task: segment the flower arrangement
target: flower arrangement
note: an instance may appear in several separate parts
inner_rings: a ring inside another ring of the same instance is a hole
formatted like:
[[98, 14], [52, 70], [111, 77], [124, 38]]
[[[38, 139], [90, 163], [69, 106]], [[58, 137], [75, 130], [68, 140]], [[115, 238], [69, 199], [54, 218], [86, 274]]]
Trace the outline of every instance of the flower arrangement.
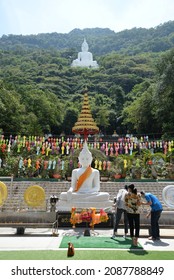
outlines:
[[71, 210], [71, 215], [70, 222], [73, 226], [71, 227], [75, 228], [75, 224], [77, 223], [81, 223], [82, 222], [81, 217], [79, 213], [76, 213], [76, 209], [74, 206]]
[[103, 222], [107, 222], [108, 218], [109, 220], [107, 213], [102, 209], [101, 208], [99, 213], [96, 213], [96, 208], [83, 209], [79, 212], [75, 210], [77, 209], [74, 207], [71, 209], [71, 214], [70, 223], [71, 223], [73, 228], [75, 228], [75, 224], [85, 222], [90, 224], [88, 225], [92, 228], [94, 228], [94, 225]]
[[106, 212], [102, 209], [100, 209], [100, 218], [101, 222], [107, 222], [108, 218], [108, 216]]
[[91, 222], [92, 217], [90, 209], [83, 209], [80, 214], [82, 222]]

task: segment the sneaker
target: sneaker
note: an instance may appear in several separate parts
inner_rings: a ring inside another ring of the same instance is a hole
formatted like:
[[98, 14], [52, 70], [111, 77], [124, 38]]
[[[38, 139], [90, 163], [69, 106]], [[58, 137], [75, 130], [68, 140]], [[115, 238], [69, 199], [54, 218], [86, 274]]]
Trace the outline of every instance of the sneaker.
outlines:
[[157, 239], [151, 236], [147, 239], [149, 240], [153, 240], [153, 241]]
[[115, 238], [117, 236], [117, 232], [114, 232], [112, 236], [112, 238]]
[[125, 234], [124, 233], [123, 238], [127, 238], [127, 235], [129, 234]]
[[134, 237], [134, 239], [133, 243], [136, 248], [138, 245], [138, 238], [136, 237]]

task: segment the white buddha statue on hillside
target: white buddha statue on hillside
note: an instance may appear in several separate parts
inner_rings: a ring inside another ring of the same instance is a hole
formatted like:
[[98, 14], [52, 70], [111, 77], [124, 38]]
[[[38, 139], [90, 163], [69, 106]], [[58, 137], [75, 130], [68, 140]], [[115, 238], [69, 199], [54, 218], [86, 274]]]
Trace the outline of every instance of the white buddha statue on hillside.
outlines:
[[78, 58], [74, 60], [73, 61], [71, 65], [73, 67], [83, 67], [98, 68], [98, 65], [96, 61], [93, 61], [93, 57], [92, 53], [88, 51], [89, 47], [88, 46], [88, 42], [87, 44], [86, 40], [85, 38], [82, 44], [81, 50], [82, 51], [78, 53]]
[[72, 178], [71, 185], [70, 189], [66, 192], [61, 192], [59, 200], [57, 206], [57, 211], [71, 211], [71, 207], [82, 208], [86, 208], [95, 207], [96, 209], [107, 208], [111, 208], [113, 203], [109, 198], [109, 194], [106, 192], [100, 192], [100, 175], [98, 170], [91, 167], [92, 155], [88, 149], [86, 141], [81, 152], [80, 151], [79, 160], [81, 167], [77, 168], [72, 171]]

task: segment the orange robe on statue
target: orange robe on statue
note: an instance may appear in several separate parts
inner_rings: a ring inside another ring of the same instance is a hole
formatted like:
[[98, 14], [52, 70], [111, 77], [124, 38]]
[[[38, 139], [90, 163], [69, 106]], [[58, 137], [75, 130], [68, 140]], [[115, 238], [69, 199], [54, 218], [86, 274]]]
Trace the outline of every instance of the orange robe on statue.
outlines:
[[90, 176], [92, 172], [92, 168], [90, 166], [88, 167], [87, 168], [83, 174], [81, 174], [78, 180], [76, 185], [75, 192], [77, 192], [80, 188], [84, 181]]

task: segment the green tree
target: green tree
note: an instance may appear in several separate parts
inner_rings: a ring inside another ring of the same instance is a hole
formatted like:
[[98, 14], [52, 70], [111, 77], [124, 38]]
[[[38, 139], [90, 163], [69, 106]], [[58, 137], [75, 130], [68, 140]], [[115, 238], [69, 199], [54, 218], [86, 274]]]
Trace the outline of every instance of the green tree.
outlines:
[[7, 90], [2, 82], [0, 82], [0, 126], [6, 134], [20, 133], [22, 125], [22, 118], [21, 116], [25, 115], [26, 111], [25, 110], [25, 106], [20, 103], [20, 95], [16, 92], [11, 90]]
[[[151, 87], [147, 88], [147, 90], [140, 92], [137, 93], [137, 97], [134, 101], [129, 103], [129, 105], [125, 106], [124, 110], [123, 111], [123, 124], [127, 126], [132, 133], [135, 132], [141, 134], [147, 133], [149, 135], [154, 132], [157, 131], [155, 119], [153, 114], [154, 108], [153, 98], [154, 90], [155, 90], [153, 84]], [[144, 85], [140, 86], [142, 87], [138, 86], [139, 90], [144, 90]]]
[[121, 86], [120, 86], [115, 85], [111, 87], [109, 91], [110, 92], [111, 104], [111, 109], [115, 110], [116, 115], [118, 118], [121, 114], [125, 101], [125, 94]]
[[174, 112], [174, 49], [172, 49], [172, 50], [164, 54], [159, 61], [157, 65], [157, 75], [158, 73], [157, 82], [157, 86], [156, 91], [154, 97], [155, 106], [156, 110], [155, 111], [155, 115], [156, 119], [160, 125], [160, 129], [161, 129], [163, 134], [170, 136], [173, 134]]
[[21, 100], [22, 102], [25, 106], [26, 110], [26, 114], [28, 115], [32, 112], [37, 118], [37, 121], [33, 122], [36, 124], [37, 122], [39, 126], [43, 132], [44, 133], [53, 132], [51, 133], [56, 133], [60, 126], [61, 126], [63, 117], [63, 108], [62, 104], [58, 98], [57, 99], [56, 95], [50, 92], [46, 92], [39, 90], [32, 90], [27, 92], [21, 93]]
[[78, 116], [78, 110], [76, 108], [72, 107], [68, 107], [68, 109], [66, 110], [64, 118], [62, 127], [62, 131], [67, 135], [72, 135], [72, 128], [77, 120]]
[[108, 106], [102, 105], [104, 106], [100, 106], [96, 114], [96, 118], [95, 120], [97, 124], [100, 128], [103, 133], [106, 134], [106, 130], [109, 125], [109, 111], [107, 107]]

